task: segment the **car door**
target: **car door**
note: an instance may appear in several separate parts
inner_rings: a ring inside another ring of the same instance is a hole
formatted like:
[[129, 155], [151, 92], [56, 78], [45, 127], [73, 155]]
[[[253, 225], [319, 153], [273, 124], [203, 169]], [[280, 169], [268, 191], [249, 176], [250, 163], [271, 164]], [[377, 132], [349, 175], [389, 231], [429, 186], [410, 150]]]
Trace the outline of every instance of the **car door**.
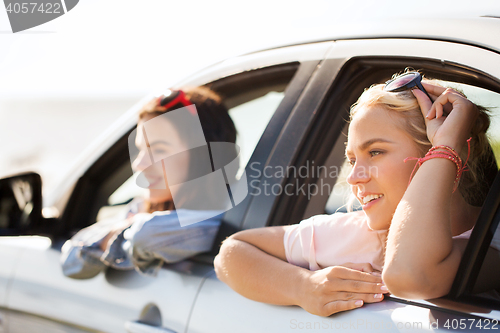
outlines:
[[[341, 134], [346, 128], [349, 108], [365, 88], [376, 82], [384, 82], [394, 73], [409, 67], [420, 69], [427, 75], [447, 81], [464, 82], [480, 91], [486, 90], [491, 102], [500, 103], [500, 54], [490, 48], [436, 40], [381, 38], [360, 40], [342, 40], [335, 43], [291, 115], [265, 166], [268, 174], [259, 174], [258, 185], [259, 195], [254, 197], [243, 220], [243, 227], [248, 228], [297, 223], [313, 215], [336, 211], [342, 204], [337, 205], [345, 193], [345, 187], [341, 184], [345, 137]], [[205, 280], [198, 296], [189, 325], [188, 332], [293, 332], [299, 330], [355, 329], [362, 331], [384, 330], [395, 331], [449, 330], [464, 322], [479, 324], [489, 321], [489, 326], [500, 318], [498, 299], [489, 303], [469, 304], [463, 293], [432, 301], [411, 301], [389, 296], [382, 303], [365, 304], [362, 308], [336, 314], [327, 318], [312, 315], [296, 306], [277, 306], [256, 302], [239, 295], [222, 282], [212, 272]], [[478, 236], [470, 240], [467, 254], [489, 245], [489, 240]], [[498, 211], [499, 179], [490, 193], [491, 203], [486, 209]], [[492, 214], [481, 226], [479, 222], [474, 232], [485, 234], [485, 229], [499, 225]], [[483, 261], [472, 255], [465, 255], [461, 266], [470, 267]], [[500, 141], [500, 128], [497, 122], [490, 133], [497, 148]], [[459, 273], [455, 282], [458, 287], [471, 282]], [[304, 172], [272, 172], [280, 170], [299, 170], [303, 168]], [[324, 166], [328, 172], [318, 172], [317, 166]], [[491, 277], [499, 282], [500, 275]], [[466, 326], [472, 330], [481, 328]]]
[[[25, 246], [17, 262], [16, 270], [9, 287], [7, 300], [9, 320], [8, 332], [100, 331], [109, 332], [124, 332], [126, 327], [129, 332], [139, 332], [154, 328], [177, 332], [184, 332], [198, 291], [204, 278], [213, 271], [212, 256], [201, 255], [179, 263], [165, 266], [155, 278], [141, 275], [134, 271], [120, 271], [109, 269], [93, 278], [84, 280], [76, 280], [63, 276], [60, 265], [60, 247], [74, 232], [105, 215], [120, 209], [117, 198], [128, 199], [131, 172], [128, 160], [127, 134], [132, 130], [127, 128], [124, 135], [84, 173], [76, 184], [62, 217], [55, 226], [57, 232], [51, 239], [45, 238], [45, 243], [37, 247]], [[239, 133], [238, 144], [242, 147], [242, 164], [257, 162], [262, 164], [267, 158], [284, 124], [321, 60], [331, 47], [331, 43], [319, 43], [310, 45], [284, 48], [236, 58], [210, 68], [178, 85], [206, 85], [222, 95]], [[243, 215], [251, 200], [246, 200], [235, 208], [227, 212], [220, 234], [220, 239], [230, 230], [240, 227]], [[18, 237], [19, 242], [29, 237]]]
[[4, 332], [3, 328], [7, 327], [8, 323], [7, 324], [8, 317], [7, 304], [8, 288], [13, 276], [17, 261], [23, 250], [21, 246], [16, 246], [16, 240], [10, 238], [6, 241], [11, 244], [7, 245], [0, 243], [0, 251], [2, 259], [0, 266], [0, 332]]

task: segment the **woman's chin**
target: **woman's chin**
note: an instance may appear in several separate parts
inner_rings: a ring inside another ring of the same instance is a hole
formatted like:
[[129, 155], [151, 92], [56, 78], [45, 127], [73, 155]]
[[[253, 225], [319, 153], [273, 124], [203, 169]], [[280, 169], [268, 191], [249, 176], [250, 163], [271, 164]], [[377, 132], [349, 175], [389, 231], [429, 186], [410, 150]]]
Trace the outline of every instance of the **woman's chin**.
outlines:
[[379, 230], [385, 230], [389, 229], [390, 225], [390, 220], [389, 223], [385, 220], [380, 220], [380, 218], [370, 218], [370, 216], [369, 215], [365, 213], [367, 216], [367, 222], [368, 226], [370, 229], [378, 231]]
[[170, 201], [172, 200], [172, 196], [170, 192], [165, 190], [156, 190], [150, 189], [149, 194], [148, 200], [152, 203], [159, 203], [163, 202]]

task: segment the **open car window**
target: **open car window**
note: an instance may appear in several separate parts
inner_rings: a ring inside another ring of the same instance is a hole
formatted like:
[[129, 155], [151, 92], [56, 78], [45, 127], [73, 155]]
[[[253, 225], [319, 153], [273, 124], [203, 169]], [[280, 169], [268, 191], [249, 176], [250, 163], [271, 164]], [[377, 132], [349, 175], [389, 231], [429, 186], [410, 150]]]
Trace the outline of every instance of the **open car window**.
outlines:
[[[304, 176], [289, 174], [283, 186], [290, 184], [304, 185], [307, 194], [298, 193], [293, 196], [283, 196], [279, 198], [281, 205], [289, 208], [279, 210], [274, 219], [274, 224], [292, 224], [315, 215], [347, 210], [346, 204], [350, 195], [350, 189], [345, 180], [350, 168], [345, 161], [344, 155], [350, 107], [365, 88], [376, 82], [385, 82], [393, 73], [404, 69], [380, 59], [371, 61], [359, 58], [345, 65], [344, 72], [339, 74], [319, 109], [310, 112], [317, 112], [318, 116], [308, 137], [303, 140], [306, 144], [294, 163], [293, 168], [298, 169], [302, 167], [310, 172]], [[419, 69], [428, 76], [441, 80], [441, 85], [461, 90], [472, 101], [489, 109], [491, 118], [491, 124], [487, 133], [488, 139], [493, 149], [498, 166], [500, 166], [500, 85], [486, 76], [471, 76], [468, 68], [459, 69], [454, 64], [447, 68], [439, 68], [430, 62], [426, 63], [420, 59], [411, 60], [404, 58], [404, 65]], [[489, 260], [482, 265], [474, 267], [477, 274], [480, 270], [477, 284], [467, 276], [457, 276], [455, 280], [473, 284], [466, 293], [461, 292], [461, 296], [488, 299], [498, 302], [498, 281], [500, 281], [500, 269], [491, 269]], [[486, 246], [487, 257], [493, 259], [500, 268], [500, 253], [496, 247], [500, 237], [497, 223], [491, 233], [495, 234], [492, 243], [488, 239]], [[476, 251], [482, 244], [471, 237], [468, 241], [466, 252]], [[484, 255], [475, 255], [468, 261], [482, 263]], [[493, 228], [493, 224], [483, 225], [477, 224], [474, 229]], [[500, 194], [498, 189], [489, 195], [497, 198]], [[484, 287], [484, 279], [490, 281], [491, 288]], [[322, 167], [323, 172], [317, 172]], [[307, 191], [313, 189], [314, 193]], [[354, 209], [360, 208], [355, 205]]]
[[[449, 297], [454, 298], [458, 295], [459, 299], [479, 305], [485, 305], [490, 308], [500, 309], [500, 212], [498, 206], [500, 191], [500, 177], [497, 171], [497, 180], [491, 187], [488, 199], [483, 206], [483, 210], [492, 211], [490, 220], [476, 223], [477, 234], [486, 235], [490, 234], [491, 238], [483, 237], [484, 241], [479, 241], [479, 237], [463, 240], [467, 245], [466, 254], [461, 265], [464, 269], [470, 268], [467, 274], [458, 273], [455, 282], [456, 286], [465, 285], [464, 290], [451, 292]], [[348, 207], [353, 210], [361, 209], [358, 201], [351, 196], [350, 186], [345, 182], [351, 168], [341, 155], [346, 145], [348, 125], [346, 124], [342, 129], [341, 133], [332, 145], [329, 155], [325, 160], [325, 164], [327, 172], [316, 180], [319, 188], [329, 181], [332, 186], [327, 193], [328, 198], [322, 212], [317, 212], [320, 206], [312, 198], [304, 214], [304, 218], [320, 213], [332, 214], [336, 212], [348, 212]], [[439, 80], [440, 84], [463, 92], [471, 101], [488, 109], [491, 122], [487, 135], [489, 141], [496, 159], [497, 167], [500, 167], [500, 93], [470, 84], [465, 84], [447, 80]], [[344, 119], [348, 119], [349, 105], [345, 104], [330, 111], [343, 114]], [[485, 249], [482, 254], [480, 248]], [[385, 81], [381, 77], [380, 82]], [[336, 178], [332, 182], [331, 177]]]
[[[283, 65], [281, 75], [275, 75], [275, 79], [265, 79], [267, 68], [255, 70], [251, 73], [239, 74], [232, 77], [222, 79], [207, 85], [221, 95], [237, 130], [237, 138], [236, 143], [240, 149], [239, 169], [236, 177], [241, 176], [260, 139], [268, 124], [284, 97], [288, 85], [292, 79], [299, 64], [295, 63], [290, 65]], [[147, 190], [136, 185], [134, 176], [130, 170], [127, 179], [115, 190], [108, 197], [105, 204], [98, 210], [96, 221], [119, 215], [124, 215], [127, 209], [126, 205], [134, 198], [147, 196]], [[242, 88], [235, 92], [227, 87], [236, 83]], [[130, 165], [125, 165], [117, 173], [123, 174], [126, 168], [130, 169]], [[274, 67], [274, 74], [278, 68]], [[259, 76], [259, 72], [264, 73]]]

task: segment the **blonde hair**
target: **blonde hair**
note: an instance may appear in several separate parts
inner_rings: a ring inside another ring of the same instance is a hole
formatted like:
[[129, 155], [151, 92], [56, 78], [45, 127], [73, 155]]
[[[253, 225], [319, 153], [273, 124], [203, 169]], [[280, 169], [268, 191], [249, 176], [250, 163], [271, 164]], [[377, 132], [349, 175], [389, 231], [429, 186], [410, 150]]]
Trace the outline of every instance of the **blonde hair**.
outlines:
[[[365, 90], [350, 110], [350, 119], [352, 120], [361, 108], [374, 107], [381, 107], [398, 115], [395, 119], [400, 123], [402, 128], [412, 137], [421, 153], [422, 158], [428, 150], [432, 146], [427, 136], [425, 121], [417, 101], [413, 94], [410, 90], [395, 93], [384, 91], [384, 84], [376, 84]], [[460, 192], [466, 201], [471, 204], [477, 206], [481, 206], [489, 189], [490, 181], [486, 176], [493, 167], [497, 168], [494, 156], [486, 134], [490, 124], [490, 117], [486, 108], [476, 105], [479, 111], [479, 115], [472, 128], [471, 135], [471, 147], [468, 165], [469, 171], [462, 174], [462, 178], [459, 185]], [[465, 147], [461, 157], [465, 163], [467, 156], [467, 150]], [[430, 80], [423, 80], [424, 82], [438, 85], [436, 81]]]

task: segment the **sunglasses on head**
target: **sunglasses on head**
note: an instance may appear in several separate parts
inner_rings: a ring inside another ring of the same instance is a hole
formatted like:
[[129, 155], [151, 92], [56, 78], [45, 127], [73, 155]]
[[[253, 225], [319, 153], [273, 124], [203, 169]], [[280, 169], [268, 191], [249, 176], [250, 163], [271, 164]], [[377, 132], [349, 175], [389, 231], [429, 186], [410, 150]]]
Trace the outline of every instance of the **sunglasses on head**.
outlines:
[[191, 105], [192, 103], [186, 98], [185, 93], [181, 90], [167, 90], [158, 100], [158, 105], [167, 108], [169, 108], [177, 104], [181, 104], [185, 106]]
[[192, 102], [188, 100], [183, 90], [167, 90], [163, 95], [158, 98], [157, 105], [168, 109], [178, 104], [182, 104], [188, 109], [191, 114], [196, 114], [196, 110], [193, 106]]
[[424, 88], [421, 83], [422, 77], [419, 72], [407, 72], [390, 80], [385, 83], [384, 91], [393, 92], [400, 92], [405, 90], [409, 90], [416, 87], [422, 91], [428, 96], [431, 101], [433, 101], [430, 96]]

